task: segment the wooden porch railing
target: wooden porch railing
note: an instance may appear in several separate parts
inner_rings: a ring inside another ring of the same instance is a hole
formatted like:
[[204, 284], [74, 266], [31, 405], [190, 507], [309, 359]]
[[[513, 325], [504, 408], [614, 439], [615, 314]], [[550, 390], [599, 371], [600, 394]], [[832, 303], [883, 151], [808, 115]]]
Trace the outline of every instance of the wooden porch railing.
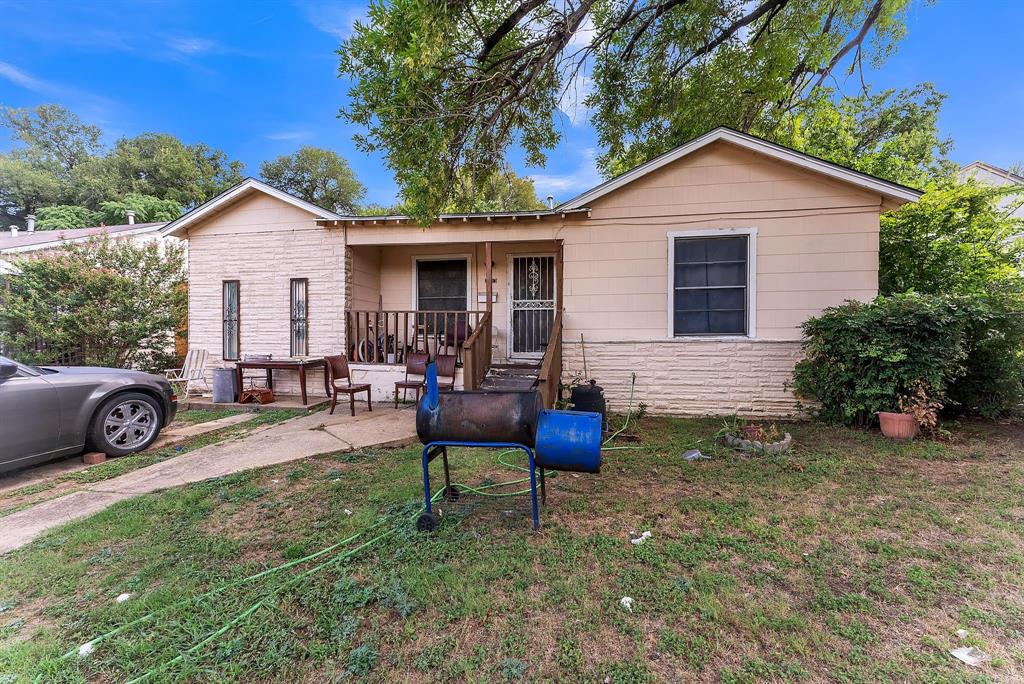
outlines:
[[549, 409], [553, 408], [558, 398], [559, 387], [562, 368], [562, 311], [557, 311], [553, 320], [545, 353], [538, 376], [538, 389], [542, 395], [544, 406]]
[[465, 390], [474, 390], [479, 388], [491, 365], [492, 353], [492, 335], [491, 312], [484, 312], [471, 336], [463, 343], [463, 384]]
[[346, 352], [352, 361], [362, 363], [387, 364], [405, 364], [405, 354], [409, 352], [454, 353], [468, 341], [467, 336], [474, 337], [481, 327], [486, 327], [489, 339], [490, 325], [481, 326], [486, 311], [423, 311], [347, 310], [346, 314]]

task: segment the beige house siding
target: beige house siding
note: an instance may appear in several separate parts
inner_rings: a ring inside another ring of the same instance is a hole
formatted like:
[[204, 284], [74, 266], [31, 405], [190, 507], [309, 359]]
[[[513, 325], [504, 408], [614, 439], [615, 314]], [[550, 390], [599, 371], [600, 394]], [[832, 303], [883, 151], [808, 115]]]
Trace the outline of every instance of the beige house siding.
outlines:
[[[212, 366], [231, 366], [232, 362], [222, 360], [222, 281], [240, 280], [240, 354], [269, 353], [281, 358], [289, 356], [290, 282], [291, 278], [308, 278], [309, 320], [309, 353], [313, 356], [340, 352], [344, 337], [344, 237], [342, 233], [319, 228], [309, 213], [267, 195], [259, 194], [245, 199], [189, 229], [189, 347], [208, 349]], [[275, 391], [289, 393], [297, 391], [296, 373], [280, 372], [275, 377]], [[323, 396], [323, 375], [318, 371], [310, 374], [306, 384], [311, 396]]]
[[[615, 409], [624, 411], [633, 372], [637, 373], [636, 398], [656, 413], [790, 415], [797, 405], [787, 386], [800, 353], [801, 323], [826, 307], [851, 299], [870, 300], [877, 292], [879, 214], [884, 198], [720, 140], [592, 201], [590, 216], [436, 222], [429, 230], [407, 223], [362, 223], [318, 228], [309, 212], [263, 194], [243, 200], [190, 229], [190, 342], [220, 357], [221, 281], [241, 280], [241, 352], [288, 355], [288, 281], [294, 277], [310, 278], [310, 354], [335, 353], [343, 349], [345, 305], [355, 309], [414, 310], [414, 258], [467, 255], [470, 269], [469, 309], [484, 309], [484, 242], [493, 246], [495, 361], [506, 360], [508, 254], [556, 253], [561, 244], [564, 263], [558, 278], [563, 295], [565, 380], [582, 368], [583, 337], [589, 373], [602, 384]], [[669, 326], [669, 235], [723, 229], [750, 230], [756, 268], [751, 284], [756, 326], [748, 338], [675, 338]], [[357, 376], [376, 379], [375, 398], [390, 397], [389, 379], [401, 370], [357, 367]]]
[[[869, 300], [877, 294], [878, 232], [882, 198], [819, 175], [719, 141], [593, 202], [590, 218], [435, 224], [427, 230], [405, 224], [349, 226], [348, 244], [382, 246], [381, 285], [385, 308], [403, 308], [411, 299], [411, 254], [466, 252], [465, 244], [476, 244], [475, 262], [482, 265], [482, 242], [492, 240], [499, 301], [495, 306], [496, 350], [503, 359], [507, 325], [505, 293], [507, 254], [520, 240], [564, 245], [563, 292], [566, 379], [579, 368], [581, 333], [585, 342], [589, 369], [616, 402], [628, 396], [630, 373], [638, 372], [638, 399], [661, 413], [753, 413], [788, 416], [797, 405], [787, 386], [799, 355], [800, 325], [808, 318], [848, 299]], [[669, 327], [668, 234], [744, 227], [756, 231], [755, 328], [752, 339], [716, 340], [672, 337]], [[484, 278], [478, 267], [472, 282], [480, 289]]]

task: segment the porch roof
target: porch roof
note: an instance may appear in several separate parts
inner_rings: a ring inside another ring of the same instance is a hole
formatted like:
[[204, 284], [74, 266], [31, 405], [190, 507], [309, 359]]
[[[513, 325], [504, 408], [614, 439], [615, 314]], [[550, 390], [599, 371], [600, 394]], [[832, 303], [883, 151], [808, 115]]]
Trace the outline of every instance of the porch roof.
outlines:
[[[580, 218], [589, 218], [591, 211], [589, 207], [580, 207], [571, 209], [553, 209], [507, 212], [494, 212], [443, 214], [436, 219], [435, 223], [455, 223], [508, 221], [556, 219], [563, 219], [569, 216]], [[391, 215], [383, 216], [362, 215], [358, 216], [343, 216], [336, 218], [321, 218], [316, 221], [317, 225], [334, 227], [349, 225], [399, 225], [416, 223], [415, 219], [404, 215]]]

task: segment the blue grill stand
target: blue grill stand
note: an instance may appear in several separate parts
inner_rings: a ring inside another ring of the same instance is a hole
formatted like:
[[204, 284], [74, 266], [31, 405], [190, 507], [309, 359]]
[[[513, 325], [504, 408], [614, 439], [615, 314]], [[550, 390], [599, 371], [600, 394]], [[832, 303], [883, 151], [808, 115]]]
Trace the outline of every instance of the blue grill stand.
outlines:
[[[432, 509], [432, 497], [429, 476], [429, 463], [438, 456], [443, 458], [445, 481], [445, 496], [451, 500], [457, 499], [458, 493], [451, 484], [447, 454], [447, 447], [517, 449], [525, 452], [528, 457], [533, 525], [535, 531], [539, 529], [539, 516], [537, 490], [537, 470], [533, 449], [520, 443], [507, 442], [433, 441], [424, 445], [422, 453], [423, 480], [426, 512], [419, 517], [416, 524], [418, 530], [429, 532], [437, 528], [438, 519]], [[539, 478], [541, 486], [541, 501], [546, 501], [546, 491], [543, 468], [541, 469]]]

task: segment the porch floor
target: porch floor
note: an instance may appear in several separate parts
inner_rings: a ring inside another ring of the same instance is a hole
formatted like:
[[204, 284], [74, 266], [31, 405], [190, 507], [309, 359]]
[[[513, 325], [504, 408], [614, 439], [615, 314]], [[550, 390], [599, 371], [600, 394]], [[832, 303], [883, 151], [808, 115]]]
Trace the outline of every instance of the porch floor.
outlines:
[[179, 410], [194, 409], [203, 409], [226, 408], [246, 410], [256, 412], [282, 409], [303, 410], [315, 410], [325, 407], [329, 404], [329, 398], [323, 396], [322, 391], [318, 394], [311, 392], [307, 397], [307, 403], [302, 403], [300, 395], [282, 394], [275, 394], [273, 402], [263, 405], [250, 403], [242, 404], [236, 402], [224, 403], [214, 403], [211, 396], [190, 396], [184, 399], [179, 399]]
[[492, 391], [522, 391], [534, 388], [537, 380], [540, 368], [539, 364], [510, 364], [492, 365], [481, 384], [480, 389]]

